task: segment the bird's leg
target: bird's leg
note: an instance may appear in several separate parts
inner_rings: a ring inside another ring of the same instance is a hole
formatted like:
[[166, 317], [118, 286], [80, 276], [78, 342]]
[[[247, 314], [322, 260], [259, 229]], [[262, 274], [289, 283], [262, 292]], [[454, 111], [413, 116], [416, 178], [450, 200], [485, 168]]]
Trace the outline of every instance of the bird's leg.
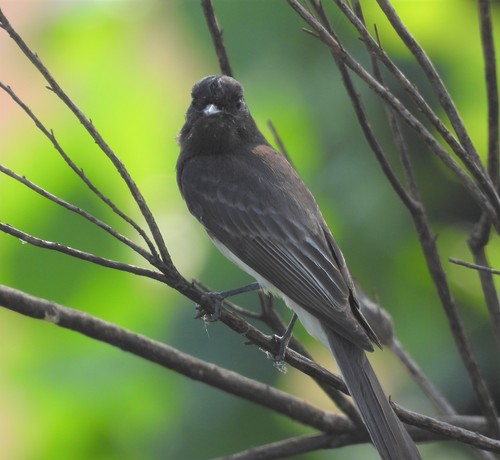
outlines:
[[274, 335], [274, 339], [278, 342], [279, 346], [279, 350], [277, 355], [272, 358], [276, 362], [280, 362], [284, 361], [284, 359], [288, 345], [292, 336], [292, 331], [298, 316], [294, 313], [283, 335], [282, 336]]
[[[203, 294], [207, 297], [211, 298], [214, 303], [214, 313], [210, 315], [207, 319], [212, 322], [220, 320], [222, 304], [225, 299], [239, 294], [254, 291], [260, 289], [259, 283], [253, 283], [237, 288], [225, 291], [217, 292], [206, 292]], [[197, 308], [201, 314], [203, 309], [199, 304], [198, 304]], [[206, 315], [200, 314], [196, 317], [203, 316], [208, 316]]]

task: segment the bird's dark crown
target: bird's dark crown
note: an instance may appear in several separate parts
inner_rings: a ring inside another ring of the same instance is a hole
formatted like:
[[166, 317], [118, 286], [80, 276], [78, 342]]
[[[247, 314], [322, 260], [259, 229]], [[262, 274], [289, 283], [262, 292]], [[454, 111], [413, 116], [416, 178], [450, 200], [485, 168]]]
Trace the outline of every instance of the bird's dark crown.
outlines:
[[221, 75], [211, 75], [204, 78], [194, 85], [192, 92], [193, 103], [202, 108], [209, 104], [213, 104], [220, 108], [228, 108], [237, 103], [243, 98], [243, 87], [239, 82], [229, 76]]

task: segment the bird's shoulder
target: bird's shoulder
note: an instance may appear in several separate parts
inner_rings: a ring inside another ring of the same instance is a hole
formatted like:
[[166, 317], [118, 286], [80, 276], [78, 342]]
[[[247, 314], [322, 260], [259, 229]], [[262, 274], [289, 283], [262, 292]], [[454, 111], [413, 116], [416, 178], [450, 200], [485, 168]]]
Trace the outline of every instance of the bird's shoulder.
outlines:
[[211, 201], [216, 200], [226, 205], [238, 207], [244, 206], [258, 212], [277, 210], [292, 210], [292, 216], [307, 210], [316, 212], [317, 206], [314, 198], [293, 167], [285, 157], [268, 145], [263, 144], [245, 146], [236, 152], [212, 155], [199, 155], [191, 156], [178, 170], [178, 179], [180, 188], [185, 198], [202, 199]]

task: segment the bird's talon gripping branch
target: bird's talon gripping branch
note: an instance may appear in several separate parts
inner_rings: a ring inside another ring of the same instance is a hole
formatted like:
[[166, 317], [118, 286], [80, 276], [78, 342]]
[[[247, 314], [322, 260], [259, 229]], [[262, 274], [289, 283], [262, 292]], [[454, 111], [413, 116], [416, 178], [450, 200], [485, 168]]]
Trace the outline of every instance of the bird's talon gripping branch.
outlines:
[[283, 336], [273, 335], [273, 341], [277, 343], [279, 347], [278, 349], [278, 353], [276, 355], [272, 355], [272, 358], [274, 362], [283, 362], [285, 357], [286, 352], [289, 340], [288, 340]]
[[280, 362], [284, 362], [284, 360], [289, 343], [292, 336], [292, 331], [294, 326], [297, 319], [297, 315], [293, 314], [292, 318], [286, 330], [282, 336], [273, 335], [273, 341], [277, 342], [279, 346], [278, 350], [278, 354], [273, 356], [273, 360], [277, 363]]
[[204, 297], [209, 298], [214, 308], [214, 312], [210, 312], [203, 306], [197, 303], [196, 307], [197, 313], [195, 317], [196, 319], [203, 318], [204, 321], [211, 322], [215, 322], [219, 320], [221, 316], [222, 304], [225, 298], [222, 293], [216, 292], [205, 292], [203, 295]]
[[217, 292], [204, 292], [202, 296], [209, 298], [214, 308], [213, 313], [207, 311], [207, 309], [201, 305], [197, 304], [196, 307], [197, 313], [195, 317], [197, 319], [202, 318], [206, 321], [211, 322], [215, 322], [219, 320], [221, 316], [222, 305], [225, 299], [240, 294], [260, 289], [259, 283], [251, 283], [251, 284], [225, 291]]

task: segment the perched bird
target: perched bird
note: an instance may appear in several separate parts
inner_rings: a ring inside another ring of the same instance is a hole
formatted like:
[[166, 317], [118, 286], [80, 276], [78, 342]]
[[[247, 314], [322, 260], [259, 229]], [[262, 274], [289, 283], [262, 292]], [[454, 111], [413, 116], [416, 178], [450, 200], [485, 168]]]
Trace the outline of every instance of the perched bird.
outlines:
[[192, 101], [179, 137], [181, 151], [177, 164], [177, 179], [180, 190], [190, 212], [197, 218], [220, 251], [257, 280], [261, 288], [281, 297], [298, 316], [307, 331], [329, 348], [339, 367], [350, 393], [358, 407], [373, 443], [383, 460], [412, 460], [421, 458], [415, 444], [393, 411], [364, 352], [373, 350], [373, 344], [379, 345], [377, 337], [360, 311], [353, 282], [343, 256], [328, 227], [313, 196], [286, 158], [271, 147], [257, 127], [245, 103], [242, 84], [227, 76], [212, 75], [204, 78], [192, 88]]

